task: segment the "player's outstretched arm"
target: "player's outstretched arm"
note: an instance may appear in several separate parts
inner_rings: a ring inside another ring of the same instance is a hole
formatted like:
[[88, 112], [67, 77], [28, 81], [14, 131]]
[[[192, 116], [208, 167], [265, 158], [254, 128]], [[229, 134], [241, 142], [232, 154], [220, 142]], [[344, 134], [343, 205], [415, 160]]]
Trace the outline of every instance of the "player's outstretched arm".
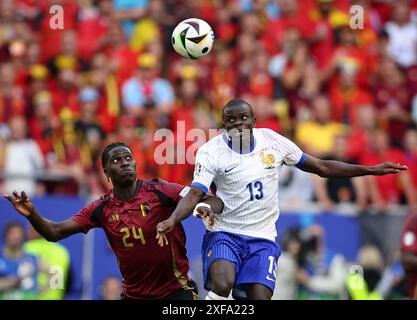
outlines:
[[179, 201], [176, 208], [169, 218], [157, 224], [157, 233], [156, 237], [160, 246], [162, 246], [167, 243], [167, 240], [165, 234], [171, 231], [177, 223], [188, 217], [193, 211], [196, 205], [200, 202], [204, 195], [203, 191], [195, 187], [191, 187], [187, 194]]
[[300, 169], [304, 171], [314, 173], [322, 177], [331, 178], [345, 178], [369, 175], [376, 175], [395, 174], [408, 169], [407, 166], [387, 162], [372, 166], [355, 165], [333, 160], [323, 160], [307, 155], [307, 157]]
[[40, 214], [35, 208], [33, 204], [24, 191], [19, 195], [15, 190], [12, 195], [5, 194], [4, 196], [22, 216], [26, 217], [38, 233], [42, 236], [49, 241], [57, 241], [65, 238], [73, 234], [78, 233], [82, 231], [79, 225], [74, 221], [70, 219], [57, 223], [43, 218]]

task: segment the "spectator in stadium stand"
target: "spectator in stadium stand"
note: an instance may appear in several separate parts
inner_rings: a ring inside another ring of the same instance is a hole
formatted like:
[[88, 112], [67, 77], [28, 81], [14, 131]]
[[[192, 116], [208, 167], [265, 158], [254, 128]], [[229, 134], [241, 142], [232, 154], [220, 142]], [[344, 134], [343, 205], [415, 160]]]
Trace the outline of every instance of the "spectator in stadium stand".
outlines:
[[347, 8], [339, 8], [338, 1], [330, 0], [315, 0], [312, 8], [307, 11], [307, 20], [304, 12], [302, 12], [302, 20], [306, 20], [309, 22], [303, 22], [306, 27], [304, 38], [306, 39], [311, 46], [311, 54], [317, 61], [318, 66], [321, 70], [329, 60], [335, 47], [335, 40], [337, 37], [338, 29], [348, 23], [349, 17]]
[[328, 93], [332, 104], [332, 119], [339, 122], [350, 125], [355, 125], [356, 121], [356, 112], [359, 107], [365, 104], [373, 103], [374, 99], [370, 91], [359, 86], [357, 77], [358, 67], [355, 61], [350, 59], [342, 59], [342, 62], [339, 67], [337, 81], [330, 84]]
[[255, 95], [264, 95], [271, 98], [277, 97], [278, 93], [275, 89], [275, 84], [273, 79], [268, 70], [269, 58], [265, 50], [259, 48], [252, 58], [252, 65], [250, 74], [248, 78], [248, 88], [247, 93]]
[[389, 135], [398, 146], [402, 143], [404, 134], [411, 120], [410, 114], [411, 110], [411, 103], [412, 93], [408, 84], [404, 73], [392, 59], [387, 57], [379, 61], [379, 67], [376, 74], [376, 81], [374, 85], [373, 90], [375, 97], [375, 103], [378, 109], [381, 123], [387, 128]]
[[[184, 66], [180, 74], [181, 78], [178, 83], [178, 99], [176, 100], [174, 108], [170, 116], [170, 128], [174, 133], [175, 156], [179, 159], [186, 159], [185, 163], [177, 161], [173, 164], [164, 166], [165, 173], [162, 173], [159, 167], [159, 176], [166, 176], [168, 181], [175, 181], [181, 184], [188, 184], [192, 181], [193, 167], [193, 163], [187, 162], [187, 151], [192, 146], [196, 149], [204, 143], [195, 144], [196, 141], [189, 139], [183, 142], [183, 134], [188, 134], [191, 130], [196, 129], [204, 130], [195, 122], [196, 114], [200, 111], [210, 111], [210, 104], [204, 93], [199, 90], [198, 77], [198, 69], [191, 66]], [[210, 114], [199, 114], [206, 116], [209, 123], [212, 118]], [[212, 122], [211, 128], [216, 128], [216, 125]], [[206, 136], [208, 139], [208, 131]]]
[[118, 82], [110, 61], [108, 57], [103, 53], [99, 52], [92, 57], [91, 62], [91, 68], [87, 75], [88, 84], [98, 90], [100, 98], [99, 101], [99, 113], [101, 117], [101, 124], [106, 134], [108, 134], [116, 130], [117, 120], [121, 113], [121, 109], [120, 92], [119, 88], [121, 84]]
[[101, 285], [100, 292], [100, 299], [103, 300], [119, 300], [122, 292], [121, 281], [118, 277], [114, 276], [107, 276], [103, 281]]
[[267, 128], [272, 130], [280, 134], [282, 130], [279, 120], [279, 115], [276, 107], [276, 103], [270, 96], [264, 95], [253, 95], [253, 100], [249, 99], [249, 101], [253, 102], [254, 108], [254, 112], [256, 116], [257, 120], [257, 126], [261, 128]]
[[0, 64], [0, 123], [7, 123], [12, 117], [19, 116], [24, 116], [26, 111], [25, 108], [25, 104], [23, 88], [15, 84], [16, 76], [16, 71], [12, 63], [6, 61], [6, 62]]
[[274, 292], [270, 300], [296, 300], [298, 283], [296, 278], [298, 267], [299, 269], [298, 262], [299, 256], [301, 249], [301, 242], [298, 228], [292, 227], [285, 232], [280, 242], [282, 250], [278, 263], [279, 275], [276, 282]]
[[[340, 179], [330, 178], [321, 178], [314, 175], [313, 178], [315, 185], [316, 196], [322, 208], [327, 211], [331, 211], [336, 205], [345, 203], [356, 204], [361, 211], [366, 207], [367, 201], [364, 177], [357, 177], [349, 179], [344, 178]], [[348, 159], [347, 154], [347, 139], [345, 134], [339, 134], [334, 137], [332, 152], [326, 157], [323, 159], [341, 161], [353, 164], [358, 164]]]
[[[382, 211], [386, 209], [387, 205], [392, 204], [401, 204], [402, 196], [404, 196], [407, 204], [414, 211], [417, 207], [417, 191], [414, 189], [409, 172], [407, 171], [395, 176], [366, 177], [366, 188], [370, 191], [372, 199], [372, 204], [378, 209]], [[388, 133], [381, 129], [379, 129], [374, 131], [371, 137], [369, 149], [365, 149], [360, 160], [360, 164], [365, 165], [373, 165], [382, 161], [390, 161], [396, 163], [406, 163], [405, 154], [403, 150], [391, 147]]]
[[236, 95], [236, 81], [233, 57], [232, 49], [225, 46], [216, 47], [216, 43], [213, 49], [215, 57], [215, 59], [212, 70], [209, 74], [209, 96], [214, 109], [213, 112], [218, 123], [221, 123], [221, 107], [234, 96]]
[[357, 113], [357, 117], [358, 121], [355, 125], [350, 127], [348, 133], [348, 158], [353, 161], [358, 162], [362, 154], [362, 152], [370, 147], [370, 141], [372, 133], [378, 128], [377, 118], [377, 114], [375, 106], [370, 104], [359, 106]]
[[105, 36], [100, 39], [98, 51], [105, 53], [109, 63], [110, 69], [115, 76], [118, 83], [121, 84], [132, 76], [132, 70], [135, 70], [137, 65], [138, 53], [131, 48], [130, 48], [126, 38], [120, 25], [115, 22], [113, 22], [110, 26]]
[[156, 57], [148, 53], [142, 53], [137, 62], [139, 67], [134, 76], [122, 84], [122, 98], [124, 110], [128, 114], [136, 117], [143, 118], [148, 108], [155, 108], [156, 111], [160, 118], [163, 118], [171, 112], [175, 97], [173, 87], [169, 81], [159, 76]]
[[[70, 263], [70, 255], [67, 249], [61, 244], [49, 242], [42, 238], [30, 225], [28, 232], [28, 240], [24, 245], [24, 250], [26, 253], [34, 255], [38, 260], [42, 267], [39, 271], [37, 281], [39, 288], [36, 298], [38, 300], [62, 300], [68, 287]], [[54, 278], [51, 277], [52, 274]]]
[[329, 155], [334, 145], [334, 140], [337, 135], [344, 132], [345, 128], [342, 124], [331, 119], [331, 105], [329, 100], [325, 95], [320, 95], [313, 99], [312, 106], [314, 112], [312, 121], [301, 122], [297, 124], [295, 136], [297, 141], [302, 145], [307, 152], [314, 155], [314, 156], [321, 157]]
[[384, 27], [389, 36], [388, 52], [393, 59], [404, 69], [417, 64], [417, 50], [415, 49], [417, 45], [417, 29], [414, 22], [411, 19], [410, 5], [409, 1], [399, 1], [392, 3], [391, 19], [386, 23]]
[[403, 228], [401, 238], [401, 250], [402, 254], [401, 259], [404, 269], [407, 274], [408, 278], [408, 286], [409, 298], [412, 299], [417, 300], [417, 211], [406, 217]]
[[355, 300], [383, 300], [384, 298], [381, 286], [382, 274], [384, 270], [384, 260], [382, 254], [377, 247], [370, 245], [364, 245], [358, 250], [356, 265], [361, 266], [363, 272], [349, 272], [346, 278], [346, 288], [350, 299]]
[[[136, 52], [141, 52], [149, 50], [149, 46], [153, 43], [171, 42], [170, 36], [175, 22], [175, 17], [167, 13], [167, 7], [165, 2], [161, 0], [153, 0], [149, 2], [149, 6], [145, 16], [136, 22], [129, 41], [130, 47]], [[167, 60], [165, 55], [164, 60]]]
[[40, 148], [46, 161], [49, 155], [52, 151], [53, 147], [53, 135], [54, 131], [59, 127], [59, 121], [58, 117], [54, 114], [53, 110], [52, 99], [51, 94], [47, 91], [41, 91], [35, 95], [34, 95], [32, 103], [33, 107], [33, 115], [29, 121], [29, 130], [32, 138], [36, 141]]
[[[102, 154], [102, 164], [106, 175], [113, 185], [113, 189], [102, 197], [83, 208], [77, 214], [66, 220], [58, 223], [44, 219], [23, 190], [19, 195], [16, 191], [11, 195], [4, 195], [19, 213], [28, 219], [35, 229], [48, 241], [57, 241], [81, 232], [86, 233], [93, 228], [103, 228], [111, 246], [117, 257], [120, 270], [123, 277], [123, 299], [195, 299], [197, 295], [195, 285], [188, 276], [189, 266], [185, 245], [185, 234], [182, 226], [178, 225], [168, 236], [170, 245], [162, 248], [155, 237], [155, 229], [158, 222], [168, 217], [175, 208], [179, 200], [188, 193], [189, 187], [167, 182], [160, 179], [145, 180], [137, 179], [136, 170], [136, 162], [129, 147], [123, 143], [115, 143], [109, 144]], [[212, 212], [219, 213], [223, 210], [223, 202], [212, 195], [202, 200], [213, 208], [203, 206], [196, 209], [196, 214], [209, 218], [211, 224], [214, 217]]]
[[125, 34], [127, 38], [130, 38], [134, 27], [137, 20], [139, 20], [144, 17], [147, 11], [149, 4], [149, 0], [114, 0], [113, 3], [114, 12], [114, 16], [117, 20], [122, 26]]
[[94, 163], [99, 158], [103, 141], [105, 137], [104, 131], [101, 125], [101, 116], [99, 112], [99, 93], [94, 87], [85, 87], [80, 92], [79, 100], [80, 106], [80, 115], [74, 124], [75, 130], [84, 139], [90, 150], [92, 159]]
[[10, 192], [18, 188], [25, 188], [30, 195], [35, 195], [39, 192], [36, 174], [45, 167], [45, 161], [38, 144], [33, 139], [28, 138], [27, 125], [26, 119], [22, 117], [15, 117], [10, 119], [9, 123], [10, 133], [10, 138], [4, 145], [2, 150], [0, 150], [0, 167], [4, 176], [4, 192]]
[[76, 31], [78, 41], [78, 49], [80, 57], [90, 62], [94, 53], [99, 49], [101, 40], [107, 33], [111, 24], [113, 13], [114, 15], [114, 10], [112, 6], [112, 0], [101, 0], [95, 5], [89, 1], [85, 1], [79, 2], [80, 6]]
[[358, 43], [358, 36], [356, 30], [351, 29], [346, 20], [346, 24], [341, 26], [338, 30], [339, 38], [338, 42], [336, 43], [332, 52], [321, 73], [321, 81], [325, 82], [329, 81], [331, 84], [336, 83], [338, 75], [337, 70], [345, 64], [350, 64], [355, 68], [357, 75], [357, 82], [359, 87], [364, 88], [368, 85], [368, 76], [369, 72], [367, 64], [368, 62], [366, 52]]
[[43, 91], [48, 91], [48, 84], [49, 72], [46, 66], [39, 64], [35, 64], [29, 67], [29, 71], [27, 79], [27, 84], [25, 88], [25, 95], [27, 103], [27, 110], [26, 114], [28, 118], [33, 117], [34, 113], [34, 97], [39, 93]]
[[10, 222], [4, 227], [3, 234], [4, 245], [0, 252], [0, 300], [31, 300], [35, 299], [38, 290], [37, 279], [39, 268], [39, 262], [35, 256], [27, 253], [23, 250], [23, 246], [26, 239], [26, 235], [24, 227], [20, 223]]
[[301, 287], [297, 297], [301, 299], [311, 299], [315, 300], [320, 299], [342, 299], [344, 292], [344, 284], [348, 269], [345, 257], [341, 254], [333, 250], [326, 242], [324, 229], [319, 224], [313, 224], [301, 231], [301, 233], [300, 266], [297, 273], [297, 279]]

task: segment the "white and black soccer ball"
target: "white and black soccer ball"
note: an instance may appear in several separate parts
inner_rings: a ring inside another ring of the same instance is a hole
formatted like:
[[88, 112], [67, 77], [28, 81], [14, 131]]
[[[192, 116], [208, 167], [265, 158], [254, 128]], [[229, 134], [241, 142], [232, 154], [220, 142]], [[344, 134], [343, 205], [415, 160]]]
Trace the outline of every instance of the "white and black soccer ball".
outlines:
[[210, 25], [204, 20], [196, 18], [189, 18], [179, 23], [175, 28], [172, 34], [172, 38], [171, 40], [174, 50], [182, 56], [191, 59], [198, 59], [207, 55], [212, 48], [214, 40], [214, 33]]

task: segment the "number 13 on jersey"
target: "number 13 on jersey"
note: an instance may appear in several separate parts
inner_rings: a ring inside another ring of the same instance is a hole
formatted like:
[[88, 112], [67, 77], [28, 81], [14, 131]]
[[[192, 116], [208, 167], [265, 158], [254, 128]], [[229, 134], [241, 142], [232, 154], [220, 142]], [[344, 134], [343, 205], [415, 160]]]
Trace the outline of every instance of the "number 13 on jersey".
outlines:
[[254, 199], [259, 200], [263, 198], [263, 186], [261, 181], [256, 181], [252, 183], [250, 183], [245, 187], [248, 189], [250, 197], [250, 201], [253, 201]]

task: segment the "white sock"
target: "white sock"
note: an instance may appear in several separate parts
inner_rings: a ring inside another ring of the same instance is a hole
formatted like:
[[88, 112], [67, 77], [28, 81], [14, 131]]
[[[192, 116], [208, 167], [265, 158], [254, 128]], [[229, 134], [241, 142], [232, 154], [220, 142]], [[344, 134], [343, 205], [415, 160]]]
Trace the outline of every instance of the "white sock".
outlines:
[[214, 291], [209, 291], [207, 295], [206, 296], [205, 300], [233, 300], [232, 295], [232, 289], [228, 297], [226, 297], [220, 296], [213, 292]]

